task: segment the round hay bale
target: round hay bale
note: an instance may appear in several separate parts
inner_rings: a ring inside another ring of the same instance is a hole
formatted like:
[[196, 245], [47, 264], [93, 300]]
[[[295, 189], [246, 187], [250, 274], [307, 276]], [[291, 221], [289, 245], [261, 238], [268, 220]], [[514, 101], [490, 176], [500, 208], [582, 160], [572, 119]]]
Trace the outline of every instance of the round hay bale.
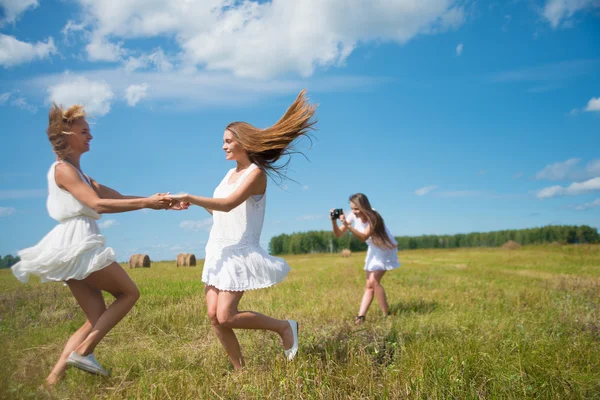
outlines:
[[343, 249], [341, 252], [341, 256], [345, 258], [350, 257], [351, 255], [351, 251], [348, 249]]
[[556, 247], [560, 247], [561, 245], [562, 244], [557, 241], [554, 241], [550, 243], [550, 246]]
[[177, 255], [176, 262], [176, 267], [185, 266], [184, 261], [185, 254], [181, 253]]
[[516, 250], [521, 248], [521, 245], [518, 243], [512, 240], [509, 240], [509, 241], [502, 245], [502, 249], [509, 250]]
[[185, 265], [188, 266], [193, 267], [191, 266], [196, 266], [196, 258], [194, 254], [190, 253], [186, 255], [185, 260]]
[[148, 268], [151, 266], [151, 262], [149, 256], [145, 254], [135, 254], [130, 257], [130, 261], [129, 262], [130, 268], [138, 268], [143, 267]]

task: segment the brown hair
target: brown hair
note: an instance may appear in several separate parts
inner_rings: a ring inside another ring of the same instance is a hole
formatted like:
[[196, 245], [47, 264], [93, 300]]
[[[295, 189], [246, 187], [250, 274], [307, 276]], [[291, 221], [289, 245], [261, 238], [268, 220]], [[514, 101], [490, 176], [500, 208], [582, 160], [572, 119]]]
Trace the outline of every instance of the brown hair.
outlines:
[[49, 120], [48, 127], [46, 131], [50, 142], [57, 157], [62, 160], [68, 155], [69, 151], [67, 136], [68, 135], [72, 134], [71, 129], [74, 122], [86, 117], [86, 115], [83, 105], [73, 105], [66, 110], [54, 102], [49, 112]]
[[268, 174], [274, 171], [281, 179], [286, 178], [282, 171], [288, 166], [290, 159], [281, 165], [274, 165], [282, 156], [289, 156], [294, 153], [303, 153], [293, 150], [292, 143], [297, 139], [304, 136], [310, 138], [309, 132], [313, 130], [317, 120], [313, 119], [316, 106], [309, 103], [306, 97], [306, 91], [302, 90], [283, 116], [271, 127], [264, 129], [259, 129], [246, 122], [232, 122], [226, 127], [247, 152], [250, 160]]
[[381, 248], [390, 250], [396, 248], [396, 246], [387, 233], [383, 219], [377, 211], [373, 210], [367, 197], [367, 196], [361, 193], [350, 195], [349, 201], [354, 203], [362, 213], [364, 213], [368, 220], [372, 231], [371, 237], [374, 245]]

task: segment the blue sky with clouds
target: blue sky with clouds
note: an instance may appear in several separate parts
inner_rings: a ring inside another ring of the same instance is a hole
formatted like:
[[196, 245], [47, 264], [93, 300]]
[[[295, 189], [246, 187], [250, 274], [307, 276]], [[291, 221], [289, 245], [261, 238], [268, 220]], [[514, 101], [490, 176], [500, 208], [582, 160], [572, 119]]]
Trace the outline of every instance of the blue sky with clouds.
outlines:
[[[232, 164], [225, 161], [221, 143], [224, 126], [239, 119], [263, 128], [276, 121], [303, 87], [318, 106], [319, 129], [311, 148], [304, 142], [307, 158], [294, 157], [289, 174], [296, 182], [270, 183], [262, 241], [265, 248], [273, 235], [298, 231], [329, 229], [328, 209], [347, 206], [348, 194], [366, 192], [395, 235], [440, 234], [531, 227], [549, 224], [587, 224], [600, 228], [600, 3], [596, 0], [482, 1], [422, 0], [336, 0], [270, 1], [192, 0], [165, 1], [105, 0], [0, 0], [0, 109], [3, 161], [0, 165], [0, 255], [36, 244], [56, 223], [45, 212], [46, 173], [54, 158], [45, 134], [50, 101], [66, 104], [81, 103], [94, 115], [92, 150], [82, 158], [82, 167], [91, 177], [126, 194], [145, 195], [165, 191], [210, 195]], [[193, 252], [202, 257], [211, 222], [206, 211], [194, 207], [186, 212], [146, 211], [106, 215], [98, 222], [122, 261], [137, 252], [149, 253], [152, 259], [174, 259], [178, 252]]]

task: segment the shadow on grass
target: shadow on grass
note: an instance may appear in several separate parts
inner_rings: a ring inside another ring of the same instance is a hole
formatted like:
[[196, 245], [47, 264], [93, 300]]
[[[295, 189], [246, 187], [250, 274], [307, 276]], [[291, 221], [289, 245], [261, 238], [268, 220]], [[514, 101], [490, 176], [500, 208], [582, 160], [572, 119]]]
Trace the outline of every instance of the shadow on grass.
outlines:
[[416, 300], [418, 301], [400, 302], [391, 305], [389, 309], [390, 314], [395, 315], [406, 313], [416, 313], [423, 314], [430, 313], [436, 310], [440, 305], [436, 302], [426, 301], [420, 300]]

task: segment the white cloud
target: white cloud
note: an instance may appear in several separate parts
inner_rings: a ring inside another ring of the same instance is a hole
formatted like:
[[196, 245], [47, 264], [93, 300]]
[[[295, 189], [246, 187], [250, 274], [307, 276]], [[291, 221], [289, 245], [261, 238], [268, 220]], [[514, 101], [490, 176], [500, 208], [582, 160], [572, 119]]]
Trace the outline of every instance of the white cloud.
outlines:
[[269, 2], [218, 0], [189, 0], [177, 2], [147, 1], [77, 0], [83, 9], [82, 20], [92, 22], [93, 36], [99, 38], [128, 39], [166, 36], [174, 37], [182, 51], [181, 60], [191, 66], [199, 66], [211, 71], [228, 71], [239, 77], [268, 78], [289, 73], [305, 76], [311, 76], [315, 69], [342, 65], [358, 45], [367, 42], [394, 42], [403, 44], [420, 34], [434, 34], [459, 26], [466, 19], [459, 0], [380, 0], [375, 2], [368, 0], [333, 0], [273, 1]]
[[0, 199], [19, 199], [41, 197], [45, 197], [48, 193], [46, 189], [32, 189], [28, 190], [0, 190]]
[[457, 45], [456, 50], [456, 55], [459, 56], [462, 54], [463, 50], [463, 43], [461, 43]]
[[206, 218], [208, 219], [198, 220], [187, 220], [181, 221], [180, 226], [180, 228], [188, 230], [192, 230], [196, 231], [201, 230], [209, 230], [212, 224], [213, 220], [212, 218]]
[[592, 112], [593, 111], [600, 111], [600, 97], [598, 98], [594, 98], [590, 99], [585, 110], [586, 111]]
[[545, 188], [537, 192], [536, 196], [541, 199], [554, 197], [561, 196], [572, 196], [586, 193], [594, 191], [600, 190], [600, 177], [596, 177], [582, 182], [575, 182], [567, 187], [563, 187], [559, 185], [554, 186]]
[[548, 165], [536, 174], [536, 179], [541, 180], [564, 180], [568, 179], [575, 180], [581, 180], [600, 176], [600, 159], [591, 160], [584, 167], [579, 165], [581, 160], [578, 158], [572, 158], [562, 162], [558, 162]]
[[113, 219], [105, 219], [107, 220], [103, 220], [98, 223], [98, 227], [102, 229], [107, 229], [114, 226], [118, 225], [117, 221]]
[[[235, 77], [228, 73], [221, 73], [175, 70], [168, 72], [147, 71], [126, 73], [121, 69], [88, 71], [78, 75], [88, 80], [106, 82], [115, 93], [124, 93], [129, 86], [147, 83], [150, 89], [147, 99], [159, 101], [161, 106], [179, 110], [188, 110], [207, 106], [230, 107], [256, 103], [268, 98], [288, 96], [290, 103], [302, 88], [310, 87], [310, 93], [341, 91], [370, 87], [388, 82], [387, 78], [352, 76], [332, 76], [307, 79], [273, 79], [266, 81], [249, 80]], [[34, 77], [23, 83], [32, 91], [43, 91], [58, 81], [65, 81], [63, 74], [49, 74]]]
[[304, 185], [302, 189], [303, 191], [307, 191], [309, 188], [309, 186], [308, 185]]
[[56, 48], [52, 37], [48, 38], [46, 42], [38, 42], [34, 44], [20, 41], [14, 37], [0, 33], [0, 66], [6, 68], [30, 62], [36, 59], [44, 59], [57, 52]]
[[519, 179], [523, 176], [523, 172], [518, 172], [514, 174], [514, 177], [515, 179]]
[[436, 185], [432, 185], [430, 186], [422, 187], [422, 188], [415, 190], [414, 194], [418, 196], [423, 196], [438, 188], [438, 186]]
[[543, 17], [550, 23], [553, 28], [557, 28], [561, 23], [570, 18], [578, 11], [589, 9], [596, 7], [600, 7], [600, 1], [596, 0], [548, 0], [545, 5], [542, 11]]
[[562, 180], [571, 177], [577, 166], [581, 160], [578, 158], [572, 158], [562, 162], [558, 162], [551, 164], [547, 165], [543, 170], [539, 171], [536, 175], [536, 179], [541, 180]]
[[126, 52], [122, 47], [122, 43], [113, 43], [102, 37], [96, 35], [85, 47], [89, 61], [101, 61], [114, 62], [119, 61]]
[[152, 65], [159, 71], [166, 72], [173, 70], [173, 64], [169, 60], [168, 56], [164, 53], [162, 49], [158, 49], [152, 53], [148, 54], [144, 54], [138, 57], [129, 57], [124, 63], [124, 68], [127, 72], [131, 72], [140, 69], [145, 69]]
[[0, 26], [5, 22], [12, 23], [16, 22], [23, 13], [30, 9], [36, 8], [39, 4], [37, 0], [0, 0], [0, 5], [4, 11], [4, 19], [0, 22]]
[[[28, 103], [26, 99], [18, 94], [19, 90], [14, 92], [7, 92], [0, 95], [0, 105], [8, 104], [33, 113], [37, 113], [37, 107]], [[9, 99], [13, 99], [10, 101], [9, 103]]]
[[74, 76], [66, 72], [63, 76], [63, 82], [49, 87], [47, 90], [49, 94], [48, 100], [68, 106], [75, 104], [81, 104], [85, 106], [87, 112], [93, 115], [100, 116], [107, 114], [110, 110], [110, 106], [114, 95], [109, 84], [101, 81], [93, 81], [81, 76]]
[[139, 85], [131, 85], [126, 89], [126, 93], [125, 95], [128, 105], [134, 107], [142, 98], [147, 97], [148, 84], [144, 83]]
[[309, 215], [299, 216], [295, 219], [299, 221], [315, 220], [326, 219], [327, 216], [323, 214], [318, 214], [314, 215]]
[[582, 204], [575, 207], [575, 209], [581, 211], [592, 208], [600, 206], [600, 197], [592, 202]]
[[16, 209], [11, 207], [0, 207], [0, 217], [3, 217], [11, 215], [15, 213], [16, 211]]

